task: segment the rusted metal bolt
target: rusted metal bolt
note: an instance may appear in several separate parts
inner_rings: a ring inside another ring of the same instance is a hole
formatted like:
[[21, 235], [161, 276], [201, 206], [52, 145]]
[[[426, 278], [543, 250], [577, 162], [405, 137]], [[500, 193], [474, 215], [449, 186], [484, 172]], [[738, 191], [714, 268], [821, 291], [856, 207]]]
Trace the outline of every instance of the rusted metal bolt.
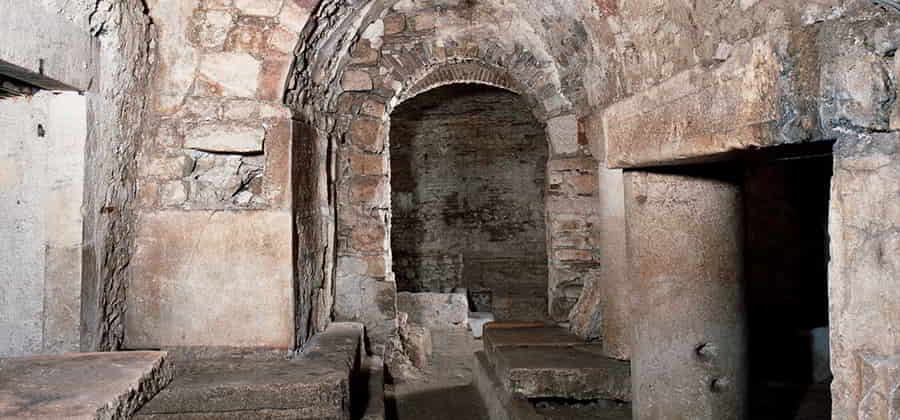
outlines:
[[697, 357], [702, 361], [710, 361], [714, 359], [718, 356], [718, 347], [711, 343], [704, 343], [697, 346], [695, 350]]

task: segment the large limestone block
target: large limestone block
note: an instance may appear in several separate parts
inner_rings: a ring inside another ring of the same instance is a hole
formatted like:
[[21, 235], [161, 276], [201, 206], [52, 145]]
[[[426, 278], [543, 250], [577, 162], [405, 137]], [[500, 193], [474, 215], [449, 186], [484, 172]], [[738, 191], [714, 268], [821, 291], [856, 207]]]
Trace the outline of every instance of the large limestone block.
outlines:
[[163, 352], [108, 352], [104, 353], [71, 353], [63, 355], [0, 359], [0, 419], [36, 419], [119, 420], [129, 419], [133, 413], [171, 381], [174, 375], [174, 370]]
[[210, 123], [212, 124], [202, 124], [192, 128], [187, 132], [185, 140], [185, 148], [210, 152], [229, 153], [262, 153], [266, 132], [260, 125], [258, 127]]
[[290, 211], [161, 211], [142, 214], [136, 236], [135, 251], [131, 266], [132, 280], [127, 292], [125, 346], [132, 349], [189, 346], [215, 346], [288, 348], [293, 344], [292, 224]]
[[642, 167], [687, 161], [719, 155], [732, 151], [808, 140], [815, 131], [817, 115], [811, 99], [816, 95], [814, 79], [817, 75], [811, 50], [815, 40], [810, 34], [777, 31], [753, 39], [735, 47], [729, 59], [717, 67], [709, 68], [702, 66], [687, 70], [654, 87], [609, 107], [603, 115], [603, 130], [606, 136], [606, 160], [609, 168]]
[[0, 74], [6, 74], [46, 89], [75, 90], [88, 90], [98, 70], [99, 41], [86, 31], [58, 15], [53, 14], [39, 6], [26, 5], [16, 0], [0, 0], [0, 39], [5, 40], [0, 46]]
[[601, 355], [601, 347], [596, 345], [576, 345], [572, 346], [509, 347], [501, 348], [491, 356], [495, 363], [502, 382], [509, 392], [528, 398], [559, 398], [581, 400], [593, 400], [600, 399], [624, 401], [631, 401], [630, 367], [628, 362], [606, 358]]
[[900, 133], [845, 137], [835, 145], [835, 169], [832, 181], [829, 228], [831, 255], [829, 270], [829, 296], [831, 339], [833, 419], [900, 419], [900, 290], [897, 286], [900, 278]]
[[636, 420], [681, 418], [685, 419], [738, 420], [747, 418], [746, 322], [743, 305], [743, 204], [739, 185], [715, 174], [680, 174], [639, 172], [625, 172], [625, 201], [627, 218], [628, 276], [634, 290], [632, 321], [632, 381], [634, 416]]
[[465, 328], [468, 317], [468, 302], [465, 294], [457, 293], [422, 293], [400, 292], [397, 296], [397, 307], [399, 311], [406, 312], [409, 316], [409, 323], [433, 330], [439, 330], [459, 328]]
[[140, 410], [136, 418], [142, 420], [165, 419], [213, 419], [285, 418], [296, 419], [344, 419], [349, 417], [350, 402], [347, 397], [351, 378], [364, 350], [362, 325], [349, 323], [333, 323], [309, 342], [300, 356], [288, 359], [283, 357], [241, 357], [234, 355], [204, 359], [187, 360], [178, 364], [176, 379]]

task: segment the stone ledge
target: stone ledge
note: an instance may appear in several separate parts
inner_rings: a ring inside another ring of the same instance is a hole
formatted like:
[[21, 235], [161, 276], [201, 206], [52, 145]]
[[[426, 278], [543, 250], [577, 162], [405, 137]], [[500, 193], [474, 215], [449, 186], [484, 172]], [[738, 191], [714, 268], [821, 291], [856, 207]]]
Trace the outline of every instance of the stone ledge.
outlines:
[[777, 31], [752, 39], [736, 48], [729, 59], [713, 69], [701, 66], [683, 72], [656, 86], [606, 108], [602, 118], [605, 137], [606, 162], [609, 168], [629, 168], [684, 163], [716, 157], [734, 151], [810, 140], [816, 132], [818, 114], [815, 105], [817, 83], [810, 79], [818, 76], [814, 33]]
[[197, 419], [240, 418], [344, 419], [350, 414], [350, 378], [359, 367], [363, 343], [363, 328], [361, 324], [349, 323], [332, 323], [326, 331], [315, 336], [309, 341], [300, 355], [294, 358], [283, 357], [266, 360], [239, 357], [186, 361], [179, 364], [177, 378], [138, 413], [138, 419], [193, 418]]
[[34, 419], [41, 418], [93, 419], [127, 419], [146, 401], [152, 397], [172, 380], [174, 371], [163, 352], [112, 352], [108, 353], [73, 353], [56, 356], [42, 356], [0, 359], [0, 418]]

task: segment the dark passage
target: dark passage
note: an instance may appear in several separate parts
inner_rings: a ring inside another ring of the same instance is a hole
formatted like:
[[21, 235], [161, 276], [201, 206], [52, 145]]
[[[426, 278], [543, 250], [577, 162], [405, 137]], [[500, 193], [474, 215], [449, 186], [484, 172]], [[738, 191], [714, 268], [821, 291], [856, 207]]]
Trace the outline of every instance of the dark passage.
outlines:
[[546, 317], [548, 276], [544, 200], [548, 151], [544, 129], [518, 95], [502, 90], [479, 85], [451, 85], [427, 92], [400, 105], [391, 116], [392, 254], [398, 290], [415, 292], [446, 292], [456, 288], [467, 288], [474, 310], [493, 312], [498, 319], [541, 319]]
[[745, 265], [749, 337], [751, 417], [755, 419], [830, 419], [830, 382], [828, 338], [828, 293], [827, 286], [828, 244], [827, 220], [832, 160], [828, 152], [811, 150], [788, 156], [771, 157], [749, 164], [745, 177], [746, 243]]

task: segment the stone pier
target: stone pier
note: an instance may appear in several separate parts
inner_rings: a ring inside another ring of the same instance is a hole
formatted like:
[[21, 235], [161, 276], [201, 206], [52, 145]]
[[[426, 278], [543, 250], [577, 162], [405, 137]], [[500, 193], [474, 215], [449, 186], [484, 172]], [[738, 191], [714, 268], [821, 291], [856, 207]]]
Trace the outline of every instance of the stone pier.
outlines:
[[629, 263], [629, 279], [633, 282], [635, 295], [632, 370], [633, 415], [635, 420], [678, 419], [738, 420], [747, 418], [746, 353], [742, 282], [742, 200], [739, 186], [717, 175], [638, 172], [625, 172], [625, 193]]

